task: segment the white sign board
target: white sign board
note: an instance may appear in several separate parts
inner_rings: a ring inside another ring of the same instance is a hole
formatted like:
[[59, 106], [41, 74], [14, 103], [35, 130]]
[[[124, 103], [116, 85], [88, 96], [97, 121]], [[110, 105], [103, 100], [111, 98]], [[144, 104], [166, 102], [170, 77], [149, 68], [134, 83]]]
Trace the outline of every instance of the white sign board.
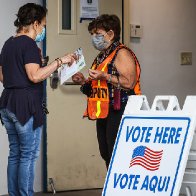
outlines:
[[[133, 112], [133, 114], [124, 115], [122, 119], [115, 145], [111, 161], [102, 195], [103, 196], [129, 196], [127, 195], [136, 196], [175, 196], [179, 195], [179, 192], [191, 144], [195, 126], [195, 114], [187, 114], [187, 112], [177, 111], [169, 112], [165, 111], [161, 112], [149, 111], [147, 112]], [[133, 107], [128, 103], [126, 110], [129, 108]]]

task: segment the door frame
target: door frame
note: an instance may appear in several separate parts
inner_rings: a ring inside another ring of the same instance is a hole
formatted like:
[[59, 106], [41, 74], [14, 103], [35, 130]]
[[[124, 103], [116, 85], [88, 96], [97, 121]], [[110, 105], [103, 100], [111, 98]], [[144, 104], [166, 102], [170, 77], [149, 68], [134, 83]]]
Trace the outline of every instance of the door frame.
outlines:
[[[122, 2], [122, 43], [129, 47], [130, 41], [130, 8], [130, 0], [121, 0]], [[43, 183], [43, 191], [46, 192], [47, 192], [48, 181], [47, 170], [47, 115], [44, 120], [42, 137], [43, 139], [43, 147], [42, 145], [43, 150], [42, 155], [42, 159]], [[46, 37], [43, 41], [42, 52], [43, 50], [43, 56], [46, 56], [46, 46], [47, 48], [46, 41]], [[46, 91], [47, 81], [48, 80], [44, 81], [44, 87], [43, 85], [44, 91], [44, 98], [47, 104], [47, 96]], [[42, 0], [43, 4], [43, 6], [47, 7], [47, 0]], [[127, 27], [129, 28], [126, 28]], [[46, 30], [47, 32], [47, 29]]]
[[[42, 138], [42, 149], [43, 147], [42, 156], [42, 169], [43, 181], [42, 179], [43, 192], [47, 192], [47, 185], [48, 183], [47, 178], [48, 180], [47, 171], [47, 116], [45, 116], [44, 120], [42, 136], [43, 140]], [[44, 93], [44, 98], [46, 105], [47, 103], [47, 95], [46, 91], [47, 85], [47, 81], [46, 79], [43, 83]], [[42, 51], [44, 57], [45, 55], [46, 57], [46, 46], [47, 48], [46, 41], [46, 35], [43, 41]], [[48, 0], [42, 0], [43, 6], [46, 7], [47, 7], [47, 3], [46, 1]], [[47, 32], [47, 29], [46, 30]]]
[[130, 45], [130, 0], [122, 0], [122, 43], [126, 45], [128, 48]]

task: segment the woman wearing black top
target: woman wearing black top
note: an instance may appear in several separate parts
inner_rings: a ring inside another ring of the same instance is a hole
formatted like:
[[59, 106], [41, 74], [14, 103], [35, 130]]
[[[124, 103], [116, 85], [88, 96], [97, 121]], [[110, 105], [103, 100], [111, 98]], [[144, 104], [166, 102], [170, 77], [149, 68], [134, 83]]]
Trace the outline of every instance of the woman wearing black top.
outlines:
[[43, 123], [43, 119], [44, 115], [42, 106], [43, 94], [43, 86], [42, 81], [44, 80], [64, 63], [71, 64], [74, 60], [74, 54], [69, 54], [57, 59], [45, 67], [40, 67], [42, 66], [40, 51], [35, 43], [44, 40], [45, 34], [46, 17], [47, 9], [37, 4], [29, 3], [20, 8], [17, 14], [17, 18], [14, 24], [17, 28], [16, 32], [16, 36], [11, 37], [5, 42], [0, 55], [0, 79], [3, 83], [4, 89], [0, 101], [0, 107], [1, 119], [5, 126], [8, 135], [10, 152], [9, 152], [7, 173], [8, 175], [8, 192], [10, 196], [25, 195], [33, 195], [33, 188], [34, 176], [35, 162], [39, 154], [41, 135], [41, 131]]

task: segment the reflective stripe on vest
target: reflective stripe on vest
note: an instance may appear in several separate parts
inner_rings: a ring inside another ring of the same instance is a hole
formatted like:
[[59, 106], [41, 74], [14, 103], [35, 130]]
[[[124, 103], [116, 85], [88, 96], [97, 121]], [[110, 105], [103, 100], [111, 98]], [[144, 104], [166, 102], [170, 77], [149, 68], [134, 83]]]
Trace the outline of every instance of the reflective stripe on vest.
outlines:
[[[99, 118], [100, 115], [101, 113], [101, 101], [100, 100], [97, 101], [97, 112], [96, 112], [96, 117]], [[105, 72], [105, 68], [107, 67], [107, 63], [106, 62], [102, 69], [101, 69], [101, 71]], [[98, 90], [100, 88], [101, 85], [101, 81], [100, 80], [98, 80]], [[107, 91], [108, 97], [109, 97], [109, 93]], [[107, 90], [108, 91], [108, 90]], [[108, 99], [109, 99], [109, 98]]]

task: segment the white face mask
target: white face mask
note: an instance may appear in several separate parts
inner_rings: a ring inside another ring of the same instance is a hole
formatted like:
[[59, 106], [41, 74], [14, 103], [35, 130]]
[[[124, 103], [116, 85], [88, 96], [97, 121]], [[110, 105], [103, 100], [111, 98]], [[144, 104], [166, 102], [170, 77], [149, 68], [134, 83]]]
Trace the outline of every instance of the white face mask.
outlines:
[[92, 38], [92, 43], [95, 48], [100, 51], [101, 51], [107, 48], [107, 47], [109, 43], [110, 42], [107, 42], [104, 38], [105, 35], [99, 34], [95, 34], [97, 35], [93, 35]]

